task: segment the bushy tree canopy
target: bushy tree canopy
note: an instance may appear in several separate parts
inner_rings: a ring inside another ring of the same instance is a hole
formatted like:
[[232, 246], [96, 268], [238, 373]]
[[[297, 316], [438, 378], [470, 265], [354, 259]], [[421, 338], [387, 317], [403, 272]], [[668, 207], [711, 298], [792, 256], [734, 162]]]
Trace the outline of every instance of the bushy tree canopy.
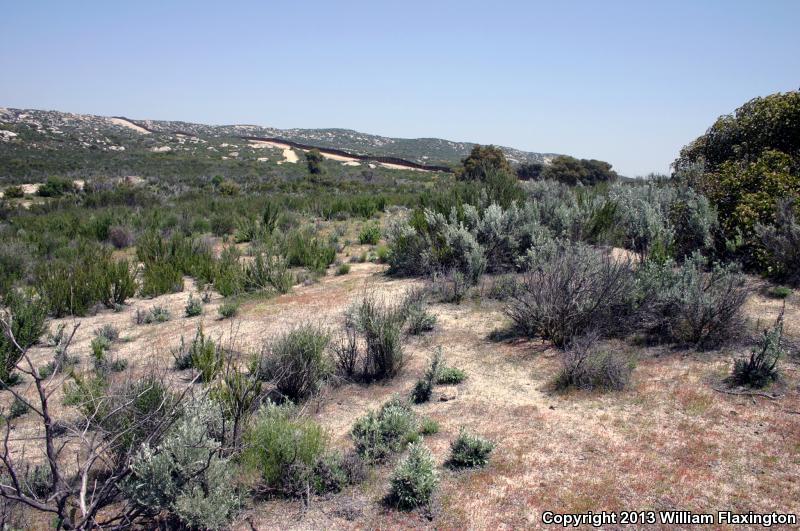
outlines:
[[510, 174], [514, 173], [502, 150], [500, 148], [490, 145], [487, 146], [475, 145], [470, 154], [462, 161], [462, 166], [457, 173], [458, 178], [462, 180], [474, 180], [483, 181], [488, 173], [492, 171], [497, 171]]
[[592, 185], [608, 181], [614, 181], [619, 177], [612, 169], [611, 164], [603, 161], [592, 159], [577, 159], [573, 157], [562, 155], [553, 158], [551, 162], [543, 168], [540, 174], [540, 179], [555, 180], [570, 185], [575, 185], [579, 184], [588, 185]]

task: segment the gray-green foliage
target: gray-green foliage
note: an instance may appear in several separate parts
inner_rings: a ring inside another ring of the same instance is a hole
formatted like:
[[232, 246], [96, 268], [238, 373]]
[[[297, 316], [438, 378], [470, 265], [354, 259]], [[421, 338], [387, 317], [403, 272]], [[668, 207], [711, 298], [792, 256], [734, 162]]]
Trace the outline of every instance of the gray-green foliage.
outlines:
[[451, 444], [451, 452], [448, 464], [454, 468], [459, 468], [478, 467], [485, 466], [488, 462], [490, 454], [494, 448], [494, 443], [480, 436], [471, 433], [462, 427], [457, 438]]
[[772, 328], [764, 330], [762, 337], [747, 358], [739, 358], [735, 360], [730, 380], [733, 384], [760, 388], [778, 379], [779, 375], [778, 364], [779, 360], [787, 355], [787, 350], [783, 340], [783, 311]]
[[402, 450], [407, 443], [415, 439], [418, 434], [418, 420], [409, 403], [398, 398], [394, 398], [386, 403], [377, 411], [371, 411], [357, 420], [351, 431], [355, 446], [356, 452], [368, 461], [379, 461], [391, 454]]
[[208, 434], [220, 432], [221, 419], [218, 409], [205, 399], [196, 399], [186, 403], [184, 412], [157, 446], [153, 447], [145, 443], [137, 453], [131, 464], [131, 475], [120, 487], [131, 501], [154, 512], [165, 512], [185, 526], [194, 528], [219, 529], [227, 525], [239, 504], [239, 499], [232, 485], [233, 471], [230, 460], [220, 456], [221, 443]]
[[408, 455], [397, 466], [393, 472], [390, 481], [389, 501], [405, 511], [429, 504], [439, 483], [438, 475], [435, 469], [435, 464], [430, 451], [421, 440], [410, 445]]
[[696, 253], [686, 259], [679, 267], [672, 260], [661, 263], [651, 261], [643, 264], [638, 273], [640, 294], [642, 298], [645, 323], [651, 334], [670, 341], [693, 345], [699, 348], [713, 348], [741, 334], [743, 320], [741, 309], [748, 295], [744, 277], [733, 264], [724, 265], [714, 264], [709, 267], [707, 259]]
[[774, 225], [767, 225], [757, 224], [755, 230], [770, 260], [770, 264], [768, 272], [773, 277], [784, 280], [793, 284], [800, 284], [800, 223], [797, 218], [797, 201], [790, 199], [778, 200], [775, 217], [776, 221]]
[[259, 474], [264, 485], [271, 488], [279, 489], [296, 484], [296, 482], [310, 479], [308, 474], [323, 456], [327, 445], [328, 437], [324, 430], [313, 420], [300, 416], [292, 405], [276, 405], [268, 402], [257, 414], [245, 435], [245, 449], [242, 458], [244, 464]]
[[329, 334], [317, 326], [305, 324], [286, 333], [270, 343], [265, 347], [264, 352], [257, 361], [253, 371], [261, 379], [273, 381], [278, 391], [286, 397], [294, 401], [304, 400], [320, 390], [323, 384], [332, 372], [332, 367], [326, 351], [330, 338]]
[[4, 302], [7, 309], [3, 316], [10, 325], [9, 330], [0, 330], [0, 385], [11, 384], [15, 368], [22, 355], [20, 348], [24, 350], [34, 345], [45, 332], [45, 323], [47, 315], [47, 304], [44, 299], [31, 290], [12, 290], [6, 297]]

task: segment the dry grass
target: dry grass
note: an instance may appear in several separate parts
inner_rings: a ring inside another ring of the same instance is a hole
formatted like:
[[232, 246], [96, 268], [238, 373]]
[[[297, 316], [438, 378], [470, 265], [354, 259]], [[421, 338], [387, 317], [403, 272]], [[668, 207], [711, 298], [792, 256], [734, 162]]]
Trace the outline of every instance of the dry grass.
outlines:
[[[661, 347], [614, 346], [633, 350], [639, 359], [630, 388], [620, 393], [552, 392], [550, 384], [559, 367], [558, 352], [538, 341], [492, 342], [488, 334], [506, 324], [500, 304], [485, 301], [432, 307], [438, 319], [434, 333], [409, 340], [407, 348], [412, 357], [404, 372], [390, 383], [367, 386], [351, 384], [327, 391], [311, 413], [330, 431], [335, 446], [350, 447], [349, 431], [355, 419], [397, 393], [407, 394], [423, 371], [435, 346], [442, 345], [447, 364], [464, 369], [469, 377], [459, 386], [436, 386], [432, 400], [414, 408], [419, 414], [439, 421], [440, 432], [425, 439], [440, 466], [447, 459], [450, 443], [462, 425], [497, 443], [488, 467], [472, 472], [453, 472], [440, 467], [442, 482], [432, 521], [420, 514], [395, 512], [382, 506], [392, 463], [373, 470], [367, 482], [328, 499], [315, 499], [307, 509], [295, 501], [267, 501], [246, 508], [233, 527], [240, 529], [449, 528], [487, 529], [541, 527], [540, 514], [546, 510], [569, 512], [609, 510], [677, 509], [704, 512], [721, 510], [800, 513], [800, 415], [787, 412], [800, 410], [797, 363], [785, 361], [780, 400], [722, 394], [713, 390], [728, 373], [733, 355], [745, 352], [747, 347], [700, 354]], [[239, 351], [257, 348], [265, 340], [308, 320], [333, 329], [339, 325], [345, 308], [369, 289], [388, 296], [399, 295], [416, 282], [383, 277], [381, 265], [353, 264], [350, 275], [325, 277], [315, 284], [295, 287], [292, 293], [275, 298], [246, 300], [234, 322], [216, 320], [217, 297], [205, 307], [204, 316], [186, 319], [182, 312], [192, 284], [187, 279], [186, 292], [147, 300], [135, 300], [124, 311], [83, 318], [73, 350], [87, 367], [93, 330], [108, 322], [118, 327], [126, 341], [116, 344], [113, 353], [129, 360], [134, 375], [152, 365], [171, 365], [169, 349], [177, 345], [181, 333], [190, 338], [201, 321], [208, 335], [223, 342], [234, 340]], [[776, 317], [782, 302], [754, 293], [746, 305], [751, 322], [764, 326]], [[157, 303], [168, 307], [174, 319], [162, 324], [135, 326], [132, 319], [136, 309], [149, 309]], [[787, 301], [786, 330], [796, 340], [800, 335], [800, 306], [791, 298]], [[15, 434], [23, 435], [33, 430], [25, 416], [17, 420]], [[48, 361], [52, 351], [41, 347], [35, 354], [41, 365]]]

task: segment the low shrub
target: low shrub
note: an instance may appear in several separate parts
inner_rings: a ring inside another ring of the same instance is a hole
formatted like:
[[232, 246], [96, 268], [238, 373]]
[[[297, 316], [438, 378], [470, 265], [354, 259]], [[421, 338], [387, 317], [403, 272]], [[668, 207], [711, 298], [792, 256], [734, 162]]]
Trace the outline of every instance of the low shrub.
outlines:
[[634, 366], [632, 360], [623, 354], [615, 351], [602, 349], [597, 345], [595, 336], [591, 335], [573, 339], [568, 348], [562, 355], [562, 368], [556, 379], [556, 387], [561, 388], [572, 387], [591, 390], [595, 389], [622, 390], [627, 386]]
[[401, 370], [405, 362], [405, 357], [402, 344], [402, 330], [404, 319], [401, 311], [396, 308], [377, 301], [373, 296], [366, 296], [362, 301], [349, 308], [347, 312], [346, 326], [351, 327], [362, 336], [365, 346], [365, 351], [361, 357], [361, 366], [360, 377], [365, 380], [376, 380], [392, 378]]
[[221, 419], [217, 410], [208, 400], [196, 399], [186, 405], [183, 414], [171, 428], [162, 441], [155, 447], [145, 443], [135, 456], [131, 465], [131, 476], [122, 483], [121, 489], [127, 498], [136, 504], [151, 511], [165, 513], [174, 523], [168, 526], [209, 529], [219, 529], [227, 527], [240, 503], [236, 490], [232, 487], [234, 470], [229, 459], [222, 456], [221, 443], [210, 435], [221, 430]]
[[120, 336], [119, 330], [114, 325], [110, 324], [105, 324], [99, 328], [94, 331], [95, 337], [102, 337], [106, 339], [110, 342], [114, 342], [118, 340]]
[[336, 275], [340, 276], [349, 274], [351, 268], [349, 264], [345, 263], [341, 263], [338, 267], [336, 271]]
[[732, 384], [757, 388], [764, 387], [779, 378], [778, 361], [787, 354], [783, 343], [783, 313], [782, 311], [776, 322], [770, 329], [764, 330], [763, 334], [758, 343], [751, 351], [749, 358], [735, 359], [730, 380]]
[[312, 324], [306, 324], [292, 330], [273, 341], [265, 347], [253, 370], [260, 379], [273, 381], [278, 392], [290, 400], [297, 401], [303, 400], [318, 392], [332, 371], [329, 360], [326, 355], [326, 349], [331, 337], [325, 332]]
[[296, 494], [298, 482], [309, 483], [314, 479], [310, 473], [325, 454], [328, 438], [323, 428], [312, 420], [298, 415], [297, 411], [290, 405], [277, 405], [268, 402], [257, 414], [245, 435], [245, 449], [242, 455], [242, 462], [250, 469], [258, 473], [264, 486], [270, 489]]
[[443, 358], [441, 353], [441, 349], [438, 349], [431, 360], [430, 364], [424, 376], [417, 381], [412, 392], [412, 400], [416, 403], [423, 403], [429, 401], [431, 397], [434, 384], [438, 380], [443, 364]]
[[468, 468], [485, 466], [488, 462], [489, 456], [493, 450], [495, 445], [490, 441], [480, 436], [469, 433], [466, 429], [462, 427], [457, 438], [451, 444], [451, 453], [447, 464], [453, 468]]
[[788, 287], [784, 286], [772, 286], [768, 291], [769, 296], [773, 298], [780, 299], [785, 299], [792, 294], [792, 289]]
[[460, 383], [466, 379], [466, 373], [461, 369], [453, 367], [442, 367], [435, 383], [443, 385], [454, 385]]
[[317, 238], [311, 236], [300, 232], [294, 232], [287, 237], [286, 246], [286, 251], [285, 255], [289, 266], [306, 267], [311, 271], [318, 274], [324, 273], [327, 267], [334, 262], [336, 255], [336, 250], [332, 245], [326, 244]]
[[137, 324], [153, 324], [162, 323], [171, 320], [171, 314], [167, 308], [158, 305], [152, 307], [148, 312], [141, 312], [137, 309]]
[[108, 239], [113, 246], [117, 249], [123, 249], [132, 246], [134, 242], [134, 237], [132, 232], [128, 227], [116, 225], [109, 228], [108, 233]]
[[776, 204], [775, 223], [770, 225], [756, 225], [756, 233], [768, 257], [767, 264], [768, 264], [767, 273], [774, 278], [786, 281], [794, 285], [800, 284], [800, 223], [797, 218], [797, 213], [800, 208], [796, 199], [780, 199]]
[[439, 423], [432, 418], [426, 417], [421, 420], [419, 430], [420, 435], [432, 435], [438, 433], [440, 428]]
[[9, 410], [8, 419], [11, 420], [18, 418], [26, 414], [30, 410], [30, 406], [25, 402], [18, 397], [15, 397], [11, 405]]
[[671, 260], [660, 264], [651, 261], [640, 268], [639, 278], [641, 297], [647, 301], [643, 304], [645, 325], [653, 337], [674, 342], [692, 345], [696, 348], [705, 349], [714, 348], [741, 335], [743, 320], [741, 309], [748, 295], [744, 277], [733, 264], [725, 265], [714, 264], [707, 271], [707, 260], [699, 254], [694, 254], [678, 267]]
[[545, 261], [537, 268], [527, 273], [519, 294], [512, 296], [505, 312], [512, 320], [517, 331], [527, 336], [540, 336], [553, 342], [556, 346], [563, 347], [575, 336], [592, 330], [605, 334], [618, 334], [627, 329], [633, 322], [635, 277], [631, 264], [628, 260], [616, 260], [608, 255], [602, 255], [581, 243], [561, 247], [550, 260]]
[[10, 199], [16, 199], [23, 198], [25, 194], [23, 188], [20, 186], [13, 185], [7, 187], [3, 192], [3, 196]]
[[401, 309], [402, 315], [406, 323], [406, 329], [409, 334], [414, 335], [418, 335], [433, 330], [436, 322], [436, 316], [427, 311], [427, 291], [423, 289], [411, 289], [406, 295], [401, 304]]
[[219, 315], [221, 319], [226, 319], [231, 318], [237, 315], [240, 305], [237, 301], [226, 301], [219, 305], [218, 310]]
[[142, 296], [149, 297], [155, 297], [164, 294], [181, 292], [183, 289], [183, 273], [172, 261], [158, 261], [160, 262], [146, 263], [142, 273], [142, 283], [140, 289]]
[[402, 450], [408, 442], [415, 440], [418, 436], [418, 421], [408, 402], [395, 398], [384, 404], [377, 412], [371, 411], [357, 420], [351, 431], [357, 453], [369, 462], [379, 461], [391, 454]]
[[190, 294], [185, 307], [185, 315], [190, 318], [198, 316], [202, 314], [203, 308], [201, 300], [194, 298], [192, 294]]
[[439, 482], [433, 458], [429, 450], [420, 442], [410, 445], [407, 457], [400, 462], [393, 472], [390, 481], [389, 502], [403, 510], [410, 510], [422, 506], [429, 505]]
[[376, 245], [380, 240], [381, 236], [381, 232], [380, 228], [377, 224], [373, 223], [368, 223], [362, 227], [359, 236], [359, 243], [363, 245], [369, 244], [370, 245]]
[[198, 371], [203, 382], [212, 382], [222, 368], [224, 361], [224, 351], [211, 339], [205, 336], [202, 325], [198, 325], [195, 336], [191, 343], [187, 345], [182, 335], [179, 348], [172, 353], [175, 360], [175, 368], [178, 370], [184, 370], [192, 368]]
[[37, 191], [37, 194], [42, 197], [60, 197], [75, 190], [75, 187], [73, 182], [67, 179], [56, 177], [49, 177], [46, 182], [40, 185]]
[[45, 332], [48, 303], [31, 290], [12, 290], [6, 297], [4, 303], [6, 307], [5, 316], [10, 323], [10, 331], [13, 339], [8, 335], [6, 330], [0, 330], [0, 387], [12, 384], [16, 379], [14, 370], [22, 355], [20, 348], [25, 350], [34, 345]]

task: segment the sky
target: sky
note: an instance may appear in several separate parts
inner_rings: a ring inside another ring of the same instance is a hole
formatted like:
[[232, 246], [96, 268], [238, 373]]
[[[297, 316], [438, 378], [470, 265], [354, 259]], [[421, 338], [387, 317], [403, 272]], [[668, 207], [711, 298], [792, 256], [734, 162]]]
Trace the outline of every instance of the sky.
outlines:
[[3, 24], [0, 52], [0, 106], [217, 124], [245, 123], [284, 128], [340, 127], [394, 137], [435, 137], [607, 160], [624, 176], [667, 172], [681, 147], [704, 132], [718, 116], [729, 113], [751, 98], [800, 88], [800, 0], [624, 2], [620, 1], [331, 1], [88, 1], [0, 0]]

